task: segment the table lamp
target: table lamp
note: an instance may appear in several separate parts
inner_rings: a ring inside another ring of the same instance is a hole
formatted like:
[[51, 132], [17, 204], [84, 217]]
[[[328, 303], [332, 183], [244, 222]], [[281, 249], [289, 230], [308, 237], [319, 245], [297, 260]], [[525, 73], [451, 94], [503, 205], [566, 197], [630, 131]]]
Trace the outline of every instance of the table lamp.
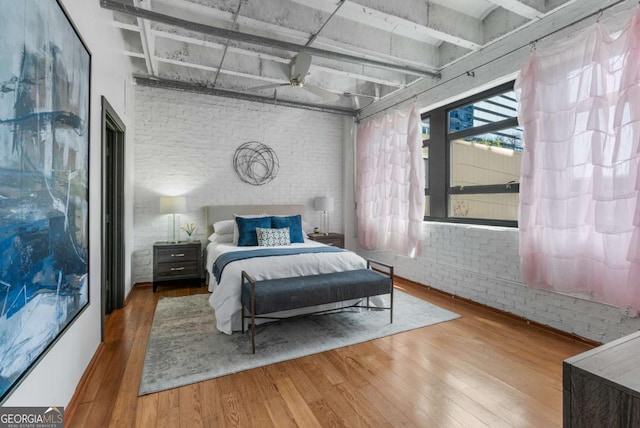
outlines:
[[186, 196], [161, 196], [160, 199], [160, 214], [171, 214], [173, 218], [169, 220], [172, 220], [172, 224], [171, 233], [169, 234], [170, 240], [168, 241], [174, 243], [178, 242], [176, 238], [176, 214], [186, 212]]
[[318, 211], [322, 211], [322, 227], [321, 232], [328, 236], [329, 233], [329, 212], [334, 209], [334, 202], [333, 198], [329, 197], [316, 197], [314, 201], [314, 208]]

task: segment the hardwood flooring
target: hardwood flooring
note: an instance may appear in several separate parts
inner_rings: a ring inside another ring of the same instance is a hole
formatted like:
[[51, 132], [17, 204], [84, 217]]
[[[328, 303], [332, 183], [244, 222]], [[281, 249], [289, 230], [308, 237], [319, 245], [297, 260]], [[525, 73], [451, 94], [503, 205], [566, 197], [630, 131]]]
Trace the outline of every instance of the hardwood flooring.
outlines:
[[177, 296], [205, 292], [205, 288], [161, 288], [154, 295], [150, 285], [135, 286], [124, 308], [110, 315], [106, 323], [105, 342], [73, 399], [74, 406], [66, 421], [69, 427], [268, 427], [382, 426], [435, 427], [558, 427], [562, 425], [562, 361], [593, 346], [466, 302], [399, 279], [396, 287], [463, 316], [459, 319], [344, 348], [140, 397], [137, 395], [146, 346], [157, 300], [161, 296]]

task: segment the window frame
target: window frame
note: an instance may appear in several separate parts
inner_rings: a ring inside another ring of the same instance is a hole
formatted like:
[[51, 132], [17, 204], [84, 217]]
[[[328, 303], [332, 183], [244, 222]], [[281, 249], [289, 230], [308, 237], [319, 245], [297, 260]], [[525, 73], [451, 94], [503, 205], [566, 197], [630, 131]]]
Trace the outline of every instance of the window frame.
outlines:
[[[428, 162], [429, 166], [427, 169], [425, 176], [425, 184], [427, 185], [424, 190], [425, 201], [428, 196], [430, 200], [431, 190], [431, 173], [430, 175], [431, 167], [431, 155], [429, 154]], [[430, 130], [429, 134], [429, 138], [426, 139], [422, 138], [422, 149], [428, 148], [430, 154], [431, 148], [431, 130]], [[431, 129], [431, 120], [431, 116], [421, 115], [421, 123], [428, 119], [429, 123], [429, 129]], [[424, 218], [429, 217], [431, 213], [431, 209], [429, 209], [429, 216], [425, 215]]]
[[430, 215], [423, 217], [425, 221], [486, 225], [508, 227], [518, 227], [518, 220], [506, 220], [465, 217], [451, 217], [449, 210], [450, 195], [457, 195], [513, 193], [519, 193], [520, 183], [506, 183], [487, 185], [459, 186], [451, 186], [451, 152], [452, 142], [461, 139], [474, 135], [484, 134], [518, 126], [517, 116], [471, 128], [449, 133], [449, 113], [463, 106], [507, 92], [512, 91], [514, 87], [514, 80], [490, 89], [421, 114], [421, 121], [429, 117], [430, 125], [430, 138], [423, 141], [423, 146], [429, 145], [429, 176], [430, 188], [425, 190], [425, 196], [429, 195], [430, 203]]

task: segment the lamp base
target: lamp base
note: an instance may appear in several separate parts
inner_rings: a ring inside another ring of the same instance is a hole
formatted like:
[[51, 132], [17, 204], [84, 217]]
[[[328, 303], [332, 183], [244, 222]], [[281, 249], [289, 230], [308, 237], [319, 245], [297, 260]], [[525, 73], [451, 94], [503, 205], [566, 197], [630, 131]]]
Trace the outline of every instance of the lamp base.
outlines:
[[329, 235], [329, 214], [327, 211], [323, 211], [322, 214], [322, 232], [325, 236]]
[[[179, 238], [179, 234], [177, 237], [176, 234], [176, 214], [171, 214], [171, 217], [169, 218], [168, 225], [168, 230], [169, 228], [168, 234], [167, 243], [175, 244], [180, 242]], [[178, 224], [179, 222], [179, 216], [177, 216], [178, 218]]]

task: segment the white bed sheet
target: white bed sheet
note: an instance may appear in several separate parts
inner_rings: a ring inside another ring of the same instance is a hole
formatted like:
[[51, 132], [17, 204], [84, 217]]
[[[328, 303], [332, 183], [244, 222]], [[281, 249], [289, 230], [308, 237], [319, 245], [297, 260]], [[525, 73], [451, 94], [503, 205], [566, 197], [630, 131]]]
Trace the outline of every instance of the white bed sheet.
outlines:
[[[216, 283], [214, 275], [211, 271], [214, 262], [217, 257], [225, 252], [254, 250], [259, 247], [238, 247], [232, 244], [216, 243], [210, 243], [207, 247], [207, 263], [206, 268], [209, 273], [209, 291], [213, 292], [208, 301], [216, 313], [217, 329], [226, 334], [241, 330], [241, 305], [240, 301], [241, 287], [241, 271], [245, 271], [256, 280], [270, 279], [287, 277], [319, 274], [366, 268], [366, 260], [360, 256], [350, 251], [339, 252], [309, 253], [283, 256], [263, 257], [234, 261], [228, 264], [224, 269], [219, 283]], [[275, 317], [285, 317], [315, 311], [348, 306], [357, 301], [351, 301], [289, 311], [285, 311], [271, 314]], [[272, 247], [275, 248], [308, 247], [319, 247], [325, 245], [314, 241], [307, 242], [283, 247]]]

